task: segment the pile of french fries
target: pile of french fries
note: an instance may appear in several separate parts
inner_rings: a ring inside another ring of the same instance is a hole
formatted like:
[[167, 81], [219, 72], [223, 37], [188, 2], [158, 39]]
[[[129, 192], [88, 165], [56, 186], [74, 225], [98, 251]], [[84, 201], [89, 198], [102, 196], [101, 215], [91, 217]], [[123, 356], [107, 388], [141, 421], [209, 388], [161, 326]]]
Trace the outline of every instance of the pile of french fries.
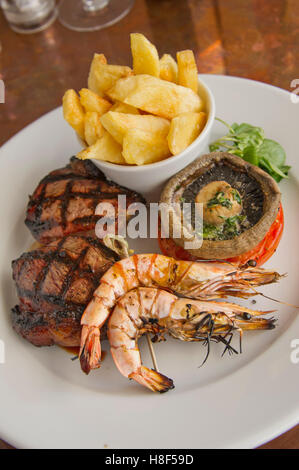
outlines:
[[131, 46], [133, 61], [133, 69], [126, 66], [110, 65], [103, 54], [95, 54], [91, 64], [88, 80], [88, 88], [81, 89], [78, 94], [72, 89], [67, 90], [63, 98], [63, 111], [65, 119], [77, 133], [86, 146], [76, 157], [82, 159], [96, 159], [122, 165], [141, 165], [153, 163], [182, 152], [195, 140], [204, 128], [207, 118], [204, 99], [198, 95], [198, 73], [193, 51], [187, 50], [177, 52], [177, 63], [171, 55], [166, 54], [160, 59], [156, 48], [143, 34], [133, 33], [131, 37]]

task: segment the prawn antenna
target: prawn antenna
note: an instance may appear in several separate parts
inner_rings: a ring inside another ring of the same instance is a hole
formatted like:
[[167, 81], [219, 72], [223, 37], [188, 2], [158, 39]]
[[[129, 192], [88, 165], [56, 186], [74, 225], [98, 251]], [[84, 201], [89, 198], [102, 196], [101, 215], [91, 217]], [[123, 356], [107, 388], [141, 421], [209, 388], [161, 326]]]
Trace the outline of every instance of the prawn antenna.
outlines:
[[257, 291], [249, 282], [245, 280], [244, 282], [248, 284], [249, 288], [253, 290], [253, 292], [257, 295], [259, 295], [267, 299], [278, 303], [284, 305], [294, 308], [299, 309], [299, 306], [292, 304], [291, 304], [287, 302], [276, 299], [266, 295], [261, 292]]

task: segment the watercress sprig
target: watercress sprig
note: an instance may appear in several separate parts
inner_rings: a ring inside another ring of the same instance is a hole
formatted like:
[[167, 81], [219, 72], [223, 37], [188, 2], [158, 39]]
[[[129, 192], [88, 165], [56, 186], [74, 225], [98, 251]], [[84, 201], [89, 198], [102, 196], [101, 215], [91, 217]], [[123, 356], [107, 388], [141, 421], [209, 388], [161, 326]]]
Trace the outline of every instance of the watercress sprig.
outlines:
[[278, 182], [283, 178], [288, 178], [288, 172], [291, 167], [285, 164], [286, 156], [284, 149], [279, 143], [273, 140], [265, 138], [264, 129], [245, 123], [239, 124], [235, 123], [230, 125], [221, 119], [215, 118], [228, 128], [228, 133], [224, 136], [214, 142], [210, 146], [210, 151], [226, 151], [242, 158], [252, 164], [258, 166], [268, 173]]

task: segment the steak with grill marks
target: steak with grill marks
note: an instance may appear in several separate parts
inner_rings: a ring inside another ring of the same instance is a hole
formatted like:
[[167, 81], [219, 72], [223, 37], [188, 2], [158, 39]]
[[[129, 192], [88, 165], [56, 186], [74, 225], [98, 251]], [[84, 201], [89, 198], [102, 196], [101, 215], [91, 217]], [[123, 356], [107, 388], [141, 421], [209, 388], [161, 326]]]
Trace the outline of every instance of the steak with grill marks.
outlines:
[[12, 262], [13, 276], [16, 283], [19, 300], [19, 304], [12, 309], [12, 320], [14, 329], [21, 335], [36, 346], [49, 346], [53, 344], [58, 344], [64, 346], [79, 346], [81, 329], [80, 320], [85, 307], [91, 299], [101, 277], [119, 258], [114, 252], [104, 246], [100, 240], [88, 234], [78, 234], [68, 236], [33, 251], [22, 254], [18, 259]]
[[[95, 210], [98, 204], [108, 202], [114, 206], [116, 218], [120, 210], [118, 206], [118, 195], [126, 195], [126, 210], [132, 202], [145, 202], [143, 198], [135, 192], [107, 180], [104, 174], [91, 162], [87, 160], [83, 161], [72, 156], [69, 164], [63, 168], [53, 171], [43, 178], [34, 192], [29, 201], [25, 223], [34, 237], [41, 243], [45, 244], [69, 234], [93, 230], [97, 221], [99, 220], [99, 216], [95, 215]], [[124, 218], [126, 222], [127, 215], [126, 213]]]

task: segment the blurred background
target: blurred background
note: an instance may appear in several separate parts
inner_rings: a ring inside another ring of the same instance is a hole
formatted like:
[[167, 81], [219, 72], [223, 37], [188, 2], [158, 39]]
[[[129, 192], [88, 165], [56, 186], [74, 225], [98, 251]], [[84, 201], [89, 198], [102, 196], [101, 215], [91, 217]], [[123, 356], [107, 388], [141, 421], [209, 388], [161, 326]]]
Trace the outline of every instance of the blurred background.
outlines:
[[[130, 65], [129, 32], [142, 32], [155, 44], [161, 56], [165, 53], [175, 54], [177, 50], [190, 49], [194, 51], [200, 73], [225, 74], [262, 81], [291, 91], [291, 81], [299, 78], [299, 0], [86, 0], [0, 0], [0, 78], [5, 83], [5, 104], [0, 104], [0, 145], [24, 127], [45, 113], [61, 105], [61, 98], [67, 88], [79, 89], [86, 86], [88, 69], [94, 52], [104, 53], [111, 64]], [[262, 447], [266, 448], [299, 448], [299, 426]], [[7, 444], [0, 440], [0, 449], [10, 448]]]

